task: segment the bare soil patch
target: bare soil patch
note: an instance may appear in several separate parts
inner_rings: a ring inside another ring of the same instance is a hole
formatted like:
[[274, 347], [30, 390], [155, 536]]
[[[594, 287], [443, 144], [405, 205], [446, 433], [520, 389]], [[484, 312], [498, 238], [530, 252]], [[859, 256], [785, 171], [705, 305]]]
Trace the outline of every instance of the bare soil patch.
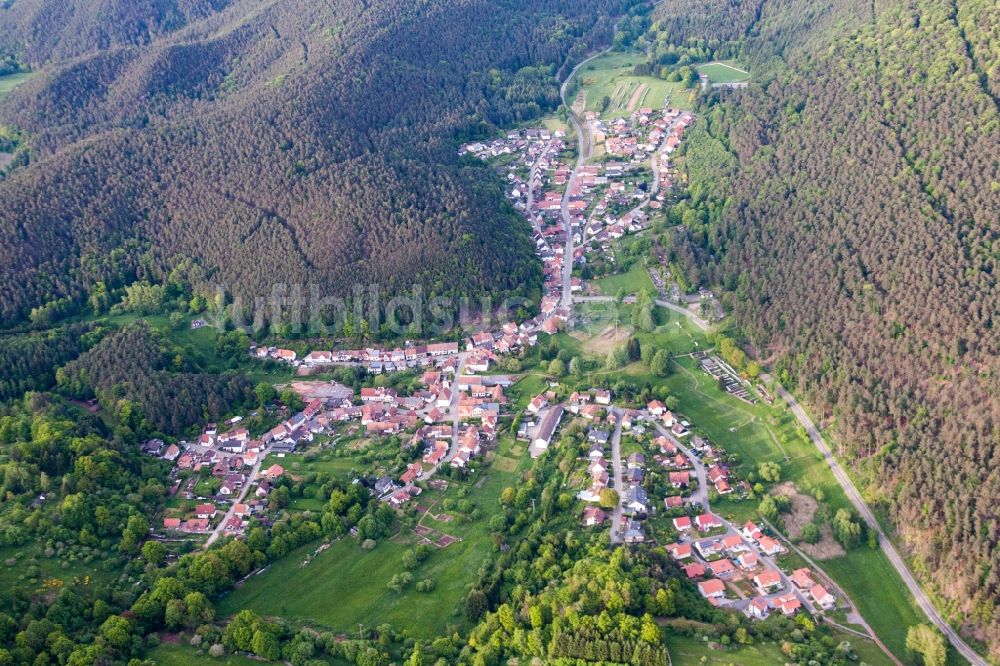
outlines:
[[633, 93], [628, 103], [627, 109], [630, 113], [636, 108], [643, 97], [647, 89], [647, 85], [642, 82]]
[[629, 328], [625, 326], [609, 326], [600, 333], [583, 342], [583, 348], [587, 351], [599, 355], [605, 355], [629, 338]]
[[444, 548], [459, 540], [458, 538], [451, 535], [444, 535], [434, 543], [440, 548]]
[[[812, 497], [799, 492], [793, 482], [783, 482], [771, 490], [772, 494], [789, 497], [791, 501], [791, 511], [783, 515], [787, 535], [793, 540], [798, 539], [804, 526], [812, 521], [818, 507], [817, 501]], [[834, 538], [830, 526], [826, 524], [821, 527], [821, 539], [815, 544], [810, 544], [798, 541], [797, 546], [804, 552], [811, 557], [818, 560], [830, 559], [842, 556], [846, 554], [843, 548]]]

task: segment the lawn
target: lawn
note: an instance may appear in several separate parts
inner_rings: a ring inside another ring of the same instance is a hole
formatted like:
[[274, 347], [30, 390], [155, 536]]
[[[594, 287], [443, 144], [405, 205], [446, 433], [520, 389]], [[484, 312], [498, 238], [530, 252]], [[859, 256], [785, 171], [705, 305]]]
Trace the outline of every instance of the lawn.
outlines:
[[31, 73], [14, 73], [16, 74], [11, 74], [0, 76], [0, 100], [12, 91], [31, 76]]
[[[405, 527], [397, 537], [380, 539], [373, 551], [363, 551], [354, 538], [344, 537], [303, 567], [303, 559], [317, 547], [315, 542], [293, 552], [221, 600], [218, 613], [224, 617], [247, 607], [262, 615], [278, 615], [316, 623], [340, 631], [356, 631], [359, 623], [369, 627], [386, 622], [412, 636], [429, 638], [439, 634], [452, 624], [464, 627], [466, 622], [461, 603], [483, 562], [493, 549], [487, 525], [504, 488], [513, 485], [527, 462], [527, 456], [518, 457], [515, 465], [505, 461], [515, 458], [514, 442], [508, 437], [502, 437], [496, 454], [506, 462], [464, 482], [451, 481], [447, 491], [427, 491], [418, 500], [435, 514], [442, 509], [434, 503], [447, 497], [473, 500], [481, 515], [467, 519], [452, 509], [450, 522], [425, 516], [422, 525], [461, 538], [444, 549], [434, 549], [430, 557], [413, 572], [413, 583], [401, 594], [388, 589], [387, 584], [394, 575], [404, 570], [401, 559], [413, 542], [412, 530]], [[414, 583], [424, 579], [433, 579], [436, 588], [430, 593], [416, 592]]]
[[[644, 60], [641, 55], [614, 53], [604, 55], [590, 62], [577, 73], [586, 94], [585, 111], [596, 111], [606, 118], [626, 116], [640, 107], [662, 108], [668, 100], [685, 108], [689, 108], [689, 95], [676, 95], [684, 90], [680, 82], [669, 82], [649, 76], [637, 76], [633, 74], [633, 67]], [[604, 97], [610, 99], [607, 107], [602, 110]]]
[[697, 66], [696, 69], [701, 73], [707, 75], [711, 83], [729, 83], [746, 81], [750, 78], [750, 74], [736, 65], [723, 62], [713, 62]]
[[593, 282], [602, 294], [609, 296], [616, 296], [623, 288], [628, 296], [643, 290], [651, 290], [655, 292], [655, 288], [642, 262], [636, 262], [624, 273], [604, 277]]
[[743, 666], [771, 666], [787, 661], [777, 645], [772, 643], [756, 644], [735, 649], [713, 649], [708, 642], [680, 635], [668, 634], [666, 641], [673, 666], [690, 666], [708, 664]]
[[207, 655], [207, 650], [200, 655], [198, 649], [188, 645], [162, 643], [150, 651], [147, 656], [151, 660], [158, 666], [201, 666], [210, 664], [214, 666], [259, 666], [276, 663], [239, 655], [228, 655], [218, 658], [214, 658]]

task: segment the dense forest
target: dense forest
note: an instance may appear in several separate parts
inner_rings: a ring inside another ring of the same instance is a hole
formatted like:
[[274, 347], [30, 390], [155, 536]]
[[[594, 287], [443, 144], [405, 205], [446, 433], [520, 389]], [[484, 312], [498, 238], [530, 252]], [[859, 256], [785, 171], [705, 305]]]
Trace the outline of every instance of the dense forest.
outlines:
[[[1000, 302], [1000, 124], [998, 96], [1000, 13], [995, 3], [971, 0], [943, 4], [916, 0], [873, 3], [712, 3], [713, 11], [731, 28], [715, 38], [738, 41], [738, 53], [754, 72], [755, 84], [745, 91], [708, 94], [688, 149], [691, 198], [672, 213], [683, 229], [673, 237], [669, 256], [691, 281], [721, 284], [747, 347], [775, 366], [779, 379], [806, 397], [835, 424], [837, 445], [870, 495], [886, 513], [950, 615], [1000, 655], [1000, 529], [994, 505], [1000, 479], [994, 467], [1000, 455], [1000, 336], [997, 331]], [[687, 20], [686, 2], [664, 2], [655, 14], [650, 41], [664, 38], [664, 29], [681, 45], [699, 37], [700, 22]]]
[[252, 386], [246, 378], [236, 373], [218, 374], [198, 372], [179, 349], [174, 349], [144, 322], [140, 321], [110, 334], [95, 346], [55, 372], [59, 389], [73, 398], [98, 398], [103, 407], [115, 414], [121, 432], [131, 433], [133, 441], [136, 435], [155, 432], [182, 433], [189, 427], [216, 420], [253, 398]]
[[[82, 58], [54, 62], [39, 71], [0, 105], [0, 126], [16, 128], [29, 148], [27, 163], [0, 180], [0, 295], [0, 322], [15, 322], [43, 303], [64, 297], [81, 303], [92, 288], [123, 266], [141, 278], [159, 279], [180, 261], [193, 260], [203, 267], [205, 279], [250, 304], [271, 294], [273, 285], [316, 285], [323, 296], [349, 296], [355, 285], [379, 284], [385, 293], [421, 286], [426, 296], [466, 294], [536, 296], [542, 281], [524, 220], [505, 204], [500, 184], [483, 165], [460, 161], [458, 140], [535, 116], [557, 103], [556, 72], [595, 43], [610, 40], [612, 21], [606, 16], [624, 9], [625, 0], [410, 3], [401, 0], [273, 3], [243, 0], [224, 8], [194, 3], [183, 16], [205, 16], [158, 38], [147, 20], [150, 35], [101, 41]], [[110, 250], [133, 248], [112, 267], [105, 260]], [[3, 48], [19, 50], [16, 33]]]

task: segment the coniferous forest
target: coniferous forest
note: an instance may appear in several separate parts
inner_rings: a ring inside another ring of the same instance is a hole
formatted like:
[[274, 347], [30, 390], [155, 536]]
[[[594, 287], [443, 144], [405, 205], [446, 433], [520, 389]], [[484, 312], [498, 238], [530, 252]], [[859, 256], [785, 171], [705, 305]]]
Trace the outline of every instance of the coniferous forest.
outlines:
[[0, 321], [11, 323], [54, 298], [82, 301], [99, 281], [115, 287], [141, 277], [161, 277], [182, 261], [195, 260], [205, 271], [205, 280], [248, 302], [270, 294], [272, 284], [316, 285], [325, 296], [348, 296], [355, 285], [379, 284], [388, 291], [420, 285], [428, 297], [453, 294], [537, 296], [542, 279], [523, 220], [504, 204], [500, 189], [482, 167], [458, 160], [458, 140], [535, 116], [557, 103], [556, 72], [595, 44], [610, 41], [611, 15], [624, 9], [623, 0], [540, 2], [378, 3], [116, 3], [102, 16], [91, 15], [91, 3], [14, 3], [0, 10], [4, 49], [29, 65], [53, 64], [13, 93], [0, 110], [0, 124], [19, 136], [20, 155], [0, 185], [0, 267]]
[[[995, 509], [1000, 449], [1000, 286], [1000, 47], [1000, 14], [995, 3], [970, 0], [942, 3], [913, 0], [896, 2], [767, 2], [711, 3], [715, 13], [696, 20], [687, 2], [663, 2], [646, 38], [651, 56], [676, 44], [715, 50], [723, 57], [740, 56], [761, 80], [744, 91], [706, 94], [706, 122], [695, 129], [688, 149], [691, 198], [676, 213], [683, 230], [672, 237], [671, 259], [685, 268], [691, 280], [722, 285], [748, 348], [775, 367], [777, 377], [829, 419], [837, 446], [872, 499], [883, 509], [937, 593], [995, 648], [1000, 640], [1000, 525]], [[724, 27], [706, 32], [704, 22]]]

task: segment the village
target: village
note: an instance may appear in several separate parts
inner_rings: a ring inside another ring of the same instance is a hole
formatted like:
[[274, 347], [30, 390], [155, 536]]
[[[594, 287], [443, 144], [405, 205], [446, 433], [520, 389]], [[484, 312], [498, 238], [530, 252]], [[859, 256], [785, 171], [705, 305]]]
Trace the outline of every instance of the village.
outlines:
[[[497, 445], [498, 429], [516, 421], [516, 435], [533, 459], [546, 454], [567, 422], [582, 423], [587, 438], [576, 495], [581, 525], [587, 529], [607, 529], [611, 544], [648, 544], [667, 551], [708, 602], [761, 620], [773, 613], [824, 612], [839, 604], [825, 575], [804, 567], [784, 571], [776, 559], [788, 550], [769, 530], [750, 522], [736, 526], [710, 510], [710, 496], [746, 495], [750, 484], [731, 475], [727, 452], [696, 433], [696, 426], [657, 399], [643, 406], [625, 405], [604, 388], [567, 392], [558, 380], [518, 409], [506, 392], [520, 379], [514, 374], [491, 374], [501, 357], [535, 348], [541, 335], [555, 335], [571, 322], [574, 295], [587, 294], [590, 286], [576, 276], [566, 280], [570, 268], [583, 265], [598, 252], [614, 258], [614, 241], [645, 228], [676, 177], [670, 158], [694, 116], [674, 110], [639, 109], [631, 118], [605, 122], [588, 112], [586, 129], [602, 156], [573, 172], [562, 130], [517, 129], [496, 140], [465, 145], [462, 152], [502, 164], [513, 205], [530, 220], [545, 276], [545, 292], [536, 317], [521, 323], [507, 322], [499, 330], [475, 332], [460, 342], [406, 343], [398, 347], [311, 351], [301, 356], [291, 349], [253, 345], [250, 356], [288, 363], [304, 378], [335, 366], [360, 367], [371, 378], [403, 372], [419, 375], [419, 388], [406, 396], [387, 386], [364, 386], [359, 393], [334, 381], [301, 382], [298, 386], [306, 407], [254, 437], [233, 418], [222, 429], [210, 424], [197, 440], [147, 450], [175, 463], [176, 479], [173, 491], [197, 503], [186, 515], [169, 515], [163, 519], [163, 533], [209, 535], [206, 546], [220, 536], [242, 536], [251, 516], [266, 517], [270, 488], [287, 473], [281, 464], [263, 462], [313, 449], [318, 437], [332, 447], [348, 426], [368, 439], [398, 438], [400, 445], [415, 452], [409, 462], [389, 472], [374, 469], [355, 480], [365, 485], [374, 498], [402, 511], [427, 488], [448, 487], [441, 470], [466, 470]], [[760, 393], [717, 356], [698, 355], [700, 369], [720, 382], [735, 398], [752, 403]], [[195, 475], [207, 466], [218, 483], [213, 496], [198, 495]]]

